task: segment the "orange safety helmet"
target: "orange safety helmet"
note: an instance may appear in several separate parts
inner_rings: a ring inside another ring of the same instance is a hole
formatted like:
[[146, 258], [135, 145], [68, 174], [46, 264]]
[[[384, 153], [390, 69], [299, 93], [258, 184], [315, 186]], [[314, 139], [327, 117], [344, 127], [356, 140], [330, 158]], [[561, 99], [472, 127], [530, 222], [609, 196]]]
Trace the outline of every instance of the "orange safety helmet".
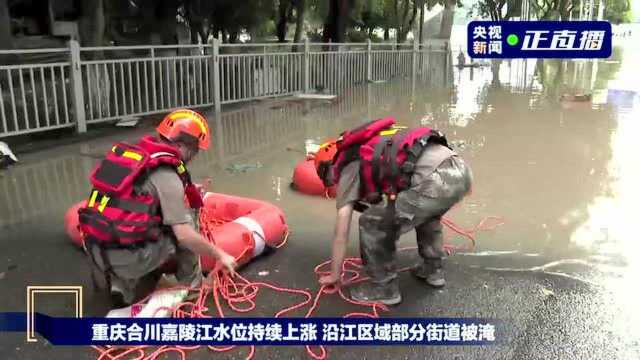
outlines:
[[330, 169], [334, 158], [337, 153], [337, 145], [335, 139], [330, 139], [320, 145], [320, 146], [314, 157], [314, 162], [317, 173], [320, 178], [326, 186], [330, 186], [332, 183], [331, 177], [331, 173]]
[[182, 133], [195, 137], [198, 141], [198, 148], [202, 150], [207, 150], [210, 143], [210, 133], [207, 121], [200, 113], [187, 109], [179, 109], [167, 114], [156, 129], [157, 133], [161, 135], [169, 140], [173, 140], [179, 137]]

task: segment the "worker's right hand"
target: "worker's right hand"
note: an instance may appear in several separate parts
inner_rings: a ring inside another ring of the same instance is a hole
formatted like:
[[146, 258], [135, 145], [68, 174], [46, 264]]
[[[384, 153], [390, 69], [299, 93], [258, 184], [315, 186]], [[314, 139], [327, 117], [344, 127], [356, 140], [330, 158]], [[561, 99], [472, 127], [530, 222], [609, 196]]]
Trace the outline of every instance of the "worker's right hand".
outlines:
[[210, 178], [206, 178], [203, 184], [195, 184], [196, 187], [202, 197], [204, 197], [207, 192], [209, 192], [210, 189], [212, 184], [212, 179]]
[[237, 264], [234, 257], [226, 253], [222, 252], [223, 253], [220, 253], [216, 263], [216, 269], [214, 270], [223, 270], [221, 269], [227, 270], [230, 276], [235, 277], [236, 273], [235, 269], [237, 265]]

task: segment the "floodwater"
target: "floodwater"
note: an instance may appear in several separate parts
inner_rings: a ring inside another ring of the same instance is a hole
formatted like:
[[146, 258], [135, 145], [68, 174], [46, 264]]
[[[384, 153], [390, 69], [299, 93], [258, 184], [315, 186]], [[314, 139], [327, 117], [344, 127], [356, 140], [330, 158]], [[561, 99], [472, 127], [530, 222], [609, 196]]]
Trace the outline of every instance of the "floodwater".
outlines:
[[[639, 291], [636, 285], [640, 271], [636, 219], [640, 193], [639, 141], [640, 87], [635, 79], [640, 50], [629, 42], [616, 47], [611, 59], [595, 61], [514, 61], [486, 67], [443, 72], [440, 85], [428, 87], [406, 79], [354, 88], [334, 102], [276, 99], [227, 110], [212, 128], [215, 133], [212, 149], [199, 157], [190, 168], [196, 180], [212, 177], [214, 191], [267, 200], [283, 208], [293, 233], [286, 248], [247, 267], [247, 276], [293, 287], [317, 289], [313, 267], [329, 257], [334, 213], [334, 201], [301, 195], [288, 188], [294, 165], [303, 158], [305, 140], [320, 141], [368, 119], [392, 115], [405, 125], [430, 125], [443, 131], [471, 166], [475, 177], [473, 194], [448, 215], [458, 224], [470, 228], [486, 216], [503, 216], [506, 224], [493, 231], [478, 234], [477, 252], [456, 254], [447, 261], [448, 284], [444, 291], [432, 291], [407, 277], [401, 278], [406, 301], [387, 316], [492, 316], [510, 321], [510, 345], [493, 349], [447, 348], [408, 348], [362, 349], [360, 355], [328, 351], [333, 358], [490, 358], [637, 358], [640, 316], [636, 308]], [[123, 138], [123, 132], [89, 141], [58, 146], [20, 156], [21, 164], [0, 175], [0, 246], [0, 310], [25, 311], [25, 285], [83, 285], [85, 289], [85, 315], [103, 316], [106, 304], [101, 296], [92, 293], [85, 260], [67, 241], [62, 225], [65, 209], [87, 195], [86, 175], [96, 160], [116, 140]], [[45, 358], [44, 354], [57, 353], [56, 358], [77, 358], [86, 351], [67, 348], [34, 352], [16, 336], [0, 343], [0, 352], [9, 354], [8, 358]], [[72, 302], [64, 297], [52, 297], [36, 305], [50, 315], [71, 315]], [[277, 295], [261, 295], [260, 299], [270, 304], [259, 315], [268, 317], [291, 300]], [[257, 350], [265, 358], [302, 358], [303, 349]], [[335, 310], [354, 311], [335, 297], [319, 310], [321, 315], [338, 316]], [[565, 93], [592, 93], [592, 102], [561, 102], [558, 97]], [[357, 236], [354, 225], [350, 252], [357, 256]], [[131, 140], [149, 128], [128, 132], [124, 138]], [[415, 255], [399, 256], [404, 265], [416, 260]], [[403, 246], [413, 243], [412, 233], [402, 238]], [[271, 274], [261, 279], [256, 273], [266, 270]], [[452, 238], [459, 245], [465, 240]]]

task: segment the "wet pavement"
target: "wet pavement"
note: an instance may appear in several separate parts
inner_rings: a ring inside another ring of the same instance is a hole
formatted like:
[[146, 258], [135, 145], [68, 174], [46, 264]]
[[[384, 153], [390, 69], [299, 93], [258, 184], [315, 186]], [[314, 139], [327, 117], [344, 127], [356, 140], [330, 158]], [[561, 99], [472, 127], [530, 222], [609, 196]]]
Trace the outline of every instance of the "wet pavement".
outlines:
[[[212, 176], [214, 191], [267, 200], [283, 208], [293, 232], [285, 248], [252, 263], [243, 272], [249, 278], [299, 288], [318, 289], [313, 267], [329, 257], [334, 213], [334, 201], [301, 195], [288, 189], [293, 167], [303, 157], [305, 139], [319, 141], [370, 118], [392, 115], [406, 125], [431, 125], [445, 132], [474, 170], [475, 180], [473, 194], [449, 215], [458, 223], [468, 228], [491, 214], [505, 217], [505, 225], [491, 232], [479, 233], [477, 252], [453, 255], [446, 261], [447, 287], [442, 290], [431, 290], [405, 273], [400, 278], [404, 301], [384, 317], [473, 316], [501, 318], [508, 326], [504, 333], [505, 343], [489, 347], [430, 347], [328, 348], [329, 358], [344, 359], [606, 359], [640, 359], [637, 277], [640, 273], [635, 217], [639, 196], [640, 167], [637, 161], [640, 106], [640, 86], [634, 81], [640, 50], [628, 45], [616, 48], [612, 59], [596, 61], [502, 62], [501, 67], [455, 70], [436, 85], [428, 88], [405, 79], [353, 88], [334, 102], [276, 99], [228, 110], [213, 127], [215, 134], [213, 149], [201, 155], [191, 167], [196, 181]], [[67, 240], [62, 226], [65, 209], [87, 196], [86, 176], [96, 160], [116, 139], [132, 139], [151, 128], [147, 127], [20, 155], [21, 164], [0, 174], [0, 246], [0, 310], [25, 311], [25, 285], [82, 285], [85, 289], [85, 315], [103, 316], [107, 308], [103, 297], [93, 293], [85, 259]], [[93, 359], [96, 355], [88, 348], [51, 347], [43, 343], [25, 345], [22, 334], [1, 334], [0, 353], [7, 359]], [[265, 290], [259, 295], [256, 316], [269, 316], [297, 300]], [[49, 296], [37, 304], [38, 311], [51, 315], [72, 315], [73, 302], [65, 296]], [[256, 358], [283, 359], [308, 357], [302, 347], [257, 348]], [[333, 295], [323, 299], [316, 315], [335, 316], [357, 310]], [[557, 100], [564, 93], [576, 93], [593, 92], [593, 102], [568, 103]], [[415, 252], [401, 252], [398, 257], [400, 267], [418, 260]], [[354, 226], [349, 254], [357, 256], [357, 236]], [[247, 349], [239, 349], [218, 357], [243, 358]], [[401, 246], [414, 244], [413, 233], [402, 238]], [[191, 358], [206, 358], [212, 355], [205, 351], [193, 353]]]

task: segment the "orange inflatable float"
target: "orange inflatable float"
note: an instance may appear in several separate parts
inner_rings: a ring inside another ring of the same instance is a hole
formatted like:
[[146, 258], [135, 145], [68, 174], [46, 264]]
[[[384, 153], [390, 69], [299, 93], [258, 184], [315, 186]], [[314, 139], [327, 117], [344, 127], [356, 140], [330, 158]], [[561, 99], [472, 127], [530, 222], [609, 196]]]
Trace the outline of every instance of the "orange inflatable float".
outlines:
[[[247, 263], [253, 258], [260, 255], [267, 247], [276, 248], [282, 246], [288, 235], [288, 229], [283, 211], [274, 205], [263, 201], [216, 193], [208, 192], [204, 195], [204, 206], [200, 214], [200, 232], [208, 239], [231, 255], [235, 257], [239, 266]], [[83, 242], [78, 225], [78, 209], [86, 204], [85, 199], [69, 208], [65, 214], [64, 225], [65, 231], [74, 244], [81, 246]], [[207, 257], [201, 257], [202, 269], [210, 272], [215, 266], [215, 260]]]
[[69, 208], [65, 214], [64, 219], [64, 228], [66, 233], [69, 237], [73, 243], [79, 247], [83, 247], [83, 239], [79, 229], [78, 210], [86, 205], [87, 200], [82, 200]]
[[[200, 218], [200, 232], [208, 239], [231, 255], [235, 257], [239, 266], [247, 263], [253, 258], [262, 254], [266, 247], [277, 248], [283, 245], [288, 235], [288, 229], [283, 211], [274, 205], [263, 201], [217, 193], [207, 192], [204, 197], [204, 206]], [[202, 270], [209, 271], [215, 267], [215, 260], [207, 257], [201, 257]]]

